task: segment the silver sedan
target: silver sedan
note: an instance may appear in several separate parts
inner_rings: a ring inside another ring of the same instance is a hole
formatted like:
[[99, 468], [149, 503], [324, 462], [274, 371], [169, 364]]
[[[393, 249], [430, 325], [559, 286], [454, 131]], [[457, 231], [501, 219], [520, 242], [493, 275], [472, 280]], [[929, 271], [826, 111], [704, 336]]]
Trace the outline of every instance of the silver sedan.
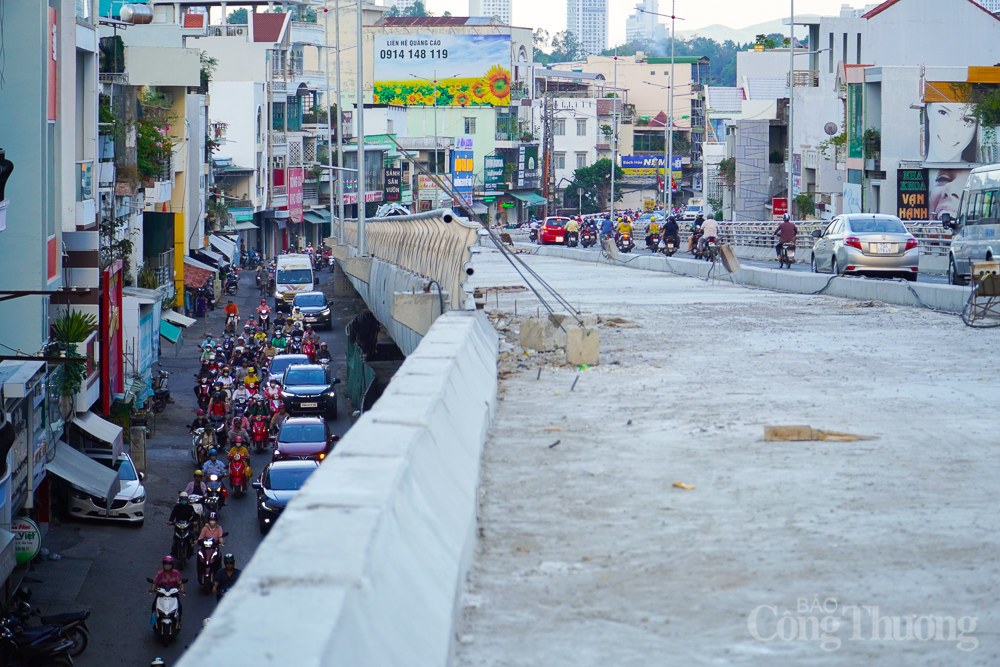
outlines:
[[919, 253], [917, 240], [896, 216], [876, 214], [851, 214], [838, 216], [822, 232], [818, 230], [813, 232], [815, 239], [810, 263], [814, 272], [827, 272], [839, 275], [852, 274], [869, 275], [879, 277], [902, 277], [912, 281], [917, 280], [919, 269]]

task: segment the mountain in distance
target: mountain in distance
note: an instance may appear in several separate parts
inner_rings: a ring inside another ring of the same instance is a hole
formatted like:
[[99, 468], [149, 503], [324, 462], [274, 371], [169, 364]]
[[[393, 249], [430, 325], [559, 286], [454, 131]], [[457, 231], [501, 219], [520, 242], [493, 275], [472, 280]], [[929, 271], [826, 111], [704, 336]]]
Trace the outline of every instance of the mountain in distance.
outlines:
[[[720, 43], [730, 40], [738, 44], [753, 43], [757, 35], [777, 33], [787, 34], [788, 27], [783, 22], [784, 18], [779, 18], [771, 21], [760, 23], [742, 28], [733, 28], [719, 24], [715, 24], [694, 30], [677, 30], [678, 39], [686, 40], [696, 36], [712, 39]], [[797, 15], [796, 18], [806, 18], [817, 15]]]

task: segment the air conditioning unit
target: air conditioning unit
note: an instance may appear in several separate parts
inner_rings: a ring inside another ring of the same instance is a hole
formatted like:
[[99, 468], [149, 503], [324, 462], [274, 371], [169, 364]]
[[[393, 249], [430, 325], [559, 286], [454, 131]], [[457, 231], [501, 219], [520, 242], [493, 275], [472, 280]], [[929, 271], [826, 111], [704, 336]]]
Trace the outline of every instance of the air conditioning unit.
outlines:
[[238, 26], [235, 30], [235, 34], [238, 36], [245, 36], [247, 33], [247, 26]]

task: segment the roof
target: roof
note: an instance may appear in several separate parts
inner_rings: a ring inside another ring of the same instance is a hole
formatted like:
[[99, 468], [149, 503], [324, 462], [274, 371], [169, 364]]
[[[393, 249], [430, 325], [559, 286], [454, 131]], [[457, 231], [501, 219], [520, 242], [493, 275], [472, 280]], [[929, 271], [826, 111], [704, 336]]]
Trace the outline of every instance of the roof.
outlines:
[[288, 18], [289, 14], [279, 13], [274, 14], [268, 13], [254, 13], [253, 18], [253, 42], [279, 42], [285, 22]]
[[[673, 58], [673, 62], [677, 64], [697, 64], [702, 61], [706, 62], [710, 62], [710, 58], [706, 56], [677, 56]], [[647, 57], [646, 62], [650, 64], [671, 64], [671, 57]]]
[[[869, 20], [900, 2], [902, 0], [887, 0], [870, 11], [862, 15], [862, 18]], [[1000, 17], [993, 14], [987, 9], [973, 0], [965, 0], [984, 12], [995, 20], [1000, 20]]]
[[747, 100], [758, 101], [764, 100], [771, 101], [779, 99], [788, 98], [788, 92], [787, 79], [780, 77], [748, 77], [745, 79], [747, 87], [745, 94]]
[[547, 68], [535, 68], [535, 76], [542, 78], [562, 78], [574, 80], [605, 80], [604, 74], [575, 71], [549, 69]]
[[743, 89], [738, 87], [730, 87], [708, 86], [705, 88], [706, 94], [706, 107], [720, 113], [737, 113], [742, 111], [742, 102], [745, 98]]

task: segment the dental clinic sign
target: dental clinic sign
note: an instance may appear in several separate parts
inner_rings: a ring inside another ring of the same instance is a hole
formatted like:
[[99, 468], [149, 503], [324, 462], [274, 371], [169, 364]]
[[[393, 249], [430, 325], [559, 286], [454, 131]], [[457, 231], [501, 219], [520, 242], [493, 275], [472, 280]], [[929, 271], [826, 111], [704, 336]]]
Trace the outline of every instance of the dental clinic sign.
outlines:
[[15, 536], [14, 547], [16, 561], [18, 565], [30, 562], [40, 552], [41, 536], [37, 524], [29, 519], [19, 517], [12, 519], [10, 531]]

